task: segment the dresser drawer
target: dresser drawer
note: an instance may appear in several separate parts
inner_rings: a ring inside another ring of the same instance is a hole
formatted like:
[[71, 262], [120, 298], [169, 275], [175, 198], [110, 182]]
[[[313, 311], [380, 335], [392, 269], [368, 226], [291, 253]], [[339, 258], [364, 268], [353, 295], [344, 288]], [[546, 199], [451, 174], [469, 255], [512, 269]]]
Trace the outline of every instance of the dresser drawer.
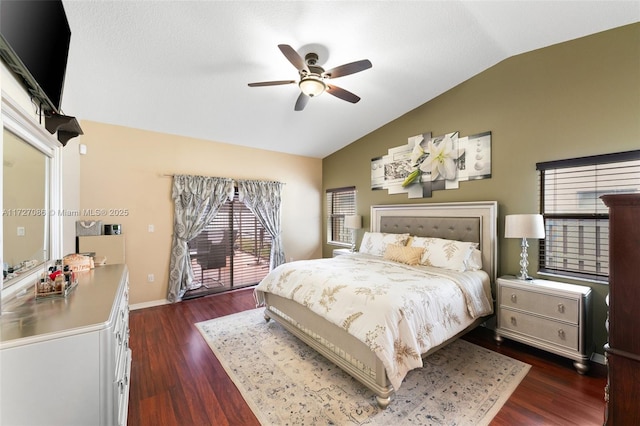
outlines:
[[557, 345], [575, 351], [579, 350], [579, 331], [578, 326], [563, 323], [503, 308], [499, 312], [499, 328], [512, 331]]
[[505, 285], [501, 286], [500, 303], [502, 307], [513, 308], [534, 313], [575, 324], [579, 324], [579, 300], [548, 294], [511, 287]]
[[[129, 316], [128, 293], [128, 288], [125, 288], [116, 316], [115, 326], [112, 331], [113, 335], [113, 346], [115, 358], [115, 365], [117, 366], [121, 364], [125, 354], [129, 347]], [[118, 374], [118, 372], [116, 368], [116, 378]]]
[[118, 420], [118, 426], [126, 426], [127, 424], [128, 405], [130, 386], [130, 378], [132, 358], [130, 349], [125, 350], [121, 372], [114, 383], [114, 395], [116, 395], [117, 403], [115, 415]]

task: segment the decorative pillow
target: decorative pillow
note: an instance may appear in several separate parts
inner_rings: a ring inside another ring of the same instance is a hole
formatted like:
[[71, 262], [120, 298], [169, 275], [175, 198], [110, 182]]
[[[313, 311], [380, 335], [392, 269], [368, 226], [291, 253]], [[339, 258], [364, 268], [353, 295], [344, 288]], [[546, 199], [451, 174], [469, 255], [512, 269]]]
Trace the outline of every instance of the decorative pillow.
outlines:
[[405, 245], [409, 237], [409, 233], [401, 234], [397, 234], [373, 232], [365, 232], [360, 247], [360, 252], [377, 256], [384, 256], [387, 244], [392, 244]]
[[469, 258], [465, 262], [465, 270], [470, 271], [476, 271], [482, 269], [482, 260], [481, 251], [474, 247], [471, 252]]
[[395, 244], [388, 244], [383, 257], [385, 259], [410, 265], [415, 265], [419, 264], [423, 253], [424, 249], [417, 247], [413, 247]]
[[481, 260], [478, 264], [479, 255], [470, 260], [474, 250], [477, 250], [478, 243], [463, 242], [438, 238], [412, 237], [411, 245], [415, 247], [424, 247], [424, 252], [420, 263], [427, 266], [431, 266], [460, 271], [480, 269], [481, 265]]

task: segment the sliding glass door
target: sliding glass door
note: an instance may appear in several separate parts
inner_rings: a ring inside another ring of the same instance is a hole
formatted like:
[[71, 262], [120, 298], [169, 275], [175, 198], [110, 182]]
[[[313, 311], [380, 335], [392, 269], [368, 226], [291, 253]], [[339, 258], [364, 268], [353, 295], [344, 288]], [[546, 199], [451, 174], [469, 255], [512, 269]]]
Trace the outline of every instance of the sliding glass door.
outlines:
[[190, 255], [195, 279], [195, 288], [186, 292], [184, 299], [192, 298], [219, 292], [255, 285], [263, 279], [269, 271], [269, 259], [271, 248], [271, 237], [260, 224], [258, 220], [246, 206], [239, 201], [236, 193], [233, 201], [225, 203], [220, 209], [216, 216], [195, 239], [189, 242]]

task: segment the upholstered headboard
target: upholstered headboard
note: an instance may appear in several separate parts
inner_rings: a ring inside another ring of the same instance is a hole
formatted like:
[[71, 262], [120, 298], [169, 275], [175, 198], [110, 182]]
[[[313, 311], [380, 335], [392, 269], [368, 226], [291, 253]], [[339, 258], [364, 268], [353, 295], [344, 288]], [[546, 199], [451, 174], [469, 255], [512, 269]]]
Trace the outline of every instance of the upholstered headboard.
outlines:
[[492, 283], [495, 282], [497, 271], [497, 201], [484, 202], [448, 203], [392, 205], [377, 205], [371, 207], [371, 224], [370, 228], [372, 232], [398, 233], [408, 233], [415, 236], [443, 238], [447, 239], [470, 242], [477, 242], [482, 253], [483, 269], [491, 276]]
[[382, 216], [380, 219], [380, 232], [391, 233], [408, 233], [415, 236], [424, 237], [433, 237], [459, 241], [480, 243], [481, 239], [481, 221], [479, 217], [438, 217], [402, 216]]

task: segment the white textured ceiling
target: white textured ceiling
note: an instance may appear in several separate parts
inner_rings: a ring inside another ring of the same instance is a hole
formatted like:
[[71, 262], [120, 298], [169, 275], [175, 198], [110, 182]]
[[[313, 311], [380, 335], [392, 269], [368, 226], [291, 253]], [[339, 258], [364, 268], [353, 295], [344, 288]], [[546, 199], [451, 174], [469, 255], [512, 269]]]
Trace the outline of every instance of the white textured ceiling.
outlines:
[[[508, 57], [593, 33], [640, 21], [640, 1], [256, 1], [63, 1], [72, 32], [72, 38], [62, 106], [63, 112], [81, 119], [313, 157], [321, 159]], [[362, 97], [359, 103], [351, 104], [326, 93], [310, 100], [303, 112], [293, 110], [300, 89], [295, 85], [249, 88], [248, 82], [298, 79], [298, 73], [276, 45], [289, 44], [303, 56], [310, 51], [318, 53], [325, 69], [361, 59], [370, 59], [373, 68], [331, 82]]]

